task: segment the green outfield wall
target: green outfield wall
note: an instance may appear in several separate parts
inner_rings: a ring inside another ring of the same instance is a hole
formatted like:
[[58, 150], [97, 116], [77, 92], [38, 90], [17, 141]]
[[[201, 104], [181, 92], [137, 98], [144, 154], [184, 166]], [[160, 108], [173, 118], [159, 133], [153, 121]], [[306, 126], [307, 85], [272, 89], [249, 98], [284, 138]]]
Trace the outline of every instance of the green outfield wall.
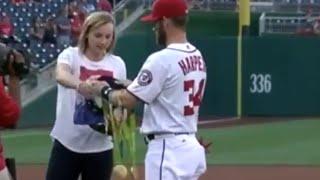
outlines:
[[[191, 11], [190, 13], [189, 20], [187, 28], [190, 35], [211, 37], [214, 36], [238, 36], [238, 13], [236, 12], [221, 11], [213, 12], [207, 11], [209, 12], [197, 11]], [[133, 33], [138, 34], [152, 33], [151, 28], [152, 25], [144, 23], [137, 21], [126, 30], [126, 33], [131, 34]], [[259, 36], [259, 21], [260, 13], [251, 13], [251, 25], [249, 30], [251, 36]]]
[[[316, 38], [282, 37], [250, 37], [243, 40], [243, 101], [242, 105], [243, 109], [243, 115], [249, 116], [254, 115], [280, 116], [293, 115], [320, 115], [320, 82], [320, 71], [318, 70], [320, 66], [320, 39]], [[236, 37], [218, 37], [206, 38], [190, 37], [191, 42], [197, 45], [202, 51], [204, 57], [207, 63], [208, 73], [208, 80], [206, 92], [201, 111], [201, 114], [205, 116], [232, 116], [236, 115], [236, 95], [237, 91], [236, 72], [237, 60], [236, 41]], [[131, 46], [130, 40], [132, 44], [139, 44], [143, 38], [146, 43], [152, 43], [153, 37], [146, 38], [136, 35], [132, 36], [128, 35], [119, 41], [119, 52], [127, 62], [129, 73], [129, 77], [133, 78], [146, 57], [148, 53], [141, 53], [139, 48], [133, 52], [131, 48], [122, 47], [121, 44]], [[149, 50], [156, 47], [152, 46], [142, 47]], [[139, 59], [132, 63], [132, 59]], [[139, 58], [132, 58], [137, 55]]]
[[320, 39], [316, 38], [280, 37], [274, 38], [271, 37], [267, 38], [249, 38], [244, 43], [244, 59], [243, 74], [244, 84], [243, 113], [246, 115], [320, 115], [320, 73], [319, 69], [320, 65]]
[[55, 88], [41, 96], [24, 108], [23, 108], [20, 121], [19, 122], [18, 127], [24, 128], [25, 127], [41, 127], [51, 125], [53, 124], [55, 117], [56, 98], [57, 96], [57, 88]]
[[[320, 39], [316, 38], [280, 37], [252, 37], [243, 40], [243, 100], [242, 107], [244, 116], [291, 116], [296, 115], [307, 116], [320, 115]], [[237, 83], [236, 68], [237, 62], [236, 37], [214, 37], [208, 38], [190, 37], [190, 41], [198, 47], [202, 52], [207, 64], [208, 77], [206, 90], [200, 114], [202, 118], [214, 116], [236, 116]], [[129, 78], [133, 79], [149, 54], [157, 49], [153, 41], [153, 36], [137, 35], [126, 34], [119, 39], [115, 53], [120, 55], [126, 61]], [[20, 127], [52, 124], [55, 117], [56, 88], [48, 93], [42, 96], [24, 109], [20, 123]], [[139, 114], [141, 114], [141, 108], [139, 108]]]

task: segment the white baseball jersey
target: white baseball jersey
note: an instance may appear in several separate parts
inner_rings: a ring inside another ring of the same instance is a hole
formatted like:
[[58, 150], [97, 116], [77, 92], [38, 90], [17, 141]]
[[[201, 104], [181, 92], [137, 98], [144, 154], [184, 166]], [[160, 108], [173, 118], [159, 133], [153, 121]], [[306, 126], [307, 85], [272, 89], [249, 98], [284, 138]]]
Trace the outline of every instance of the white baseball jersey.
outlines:
[[[112, 148], [113, 146], [110, 137], [109, 137], [94, 130], [87, 125], [78, 125], [74, 123], [75, 103], [83, 98], [83, 97], [76, 92], [76, 90], [68, 88], [58, 84], [57, 108], [56, 111], [56, 120], [52, 131], [51, 136], [56, 139], [66, 147], [74, 152], [83, 153], [101, 152]], [[80, 52], [79, 48], [75, 47], [69, 47], [62, 52], [58, 57], [57, 63], [63, 63], [70, 66], [74, 76], [82, 80], [85, 80], [93, 75], [99, 75], [110, 76], [117, 79], [126, 79], [126, 67], [124, 62], [120, 57], [110, 54], [106, 54], [103, 59], [97, 62], [91, 61]]]
[[206, 66], [200, 51], [189, 43], [184, 43], [180, 44], [170, 44], [168, 47], [149, 56], [140, 71], [138, 75], [130, 86], [127, 87], [128, 91], [146, 103], [144, 109], [143, 121], [141, 128], [141, 133], [145, 134], [156, 133], [178, 133], [184, 132], [193, 133], [197, 131], [197, 124], [199, 112], [199, 108], [204, 92], [206, 81]]

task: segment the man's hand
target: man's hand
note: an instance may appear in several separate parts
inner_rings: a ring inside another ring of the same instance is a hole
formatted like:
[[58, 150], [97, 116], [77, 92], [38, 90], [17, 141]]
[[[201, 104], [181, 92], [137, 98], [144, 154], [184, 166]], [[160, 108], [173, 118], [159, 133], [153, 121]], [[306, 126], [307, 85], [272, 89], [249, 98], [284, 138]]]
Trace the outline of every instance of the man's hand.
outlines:
[[212, 142], [211, 141], [205, 142], [206, 141], [202, 138], [204, 137], [199, 136], [201, 137], [197, 138], [200, 145], [204, 147], [202, 148], [204, 148], [206, 153], [210, 153], [210, 147], [212, 144]]

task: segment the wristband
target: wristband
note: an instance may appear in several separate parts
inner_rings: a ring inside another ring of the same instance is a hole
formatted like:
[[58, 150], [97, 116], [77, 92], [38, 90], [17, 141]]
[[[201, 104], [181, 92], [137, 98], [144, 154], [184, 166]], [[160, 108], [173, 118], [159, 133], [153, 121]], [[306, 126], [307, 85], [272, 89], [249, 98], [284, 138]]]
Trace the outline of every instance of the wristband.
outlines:
[[114, 90], [112, 88], [108, 86], [104, 86], [101, 90], [101, 97], [107, 100], [108, 102], [109, 100], [109, 94]]

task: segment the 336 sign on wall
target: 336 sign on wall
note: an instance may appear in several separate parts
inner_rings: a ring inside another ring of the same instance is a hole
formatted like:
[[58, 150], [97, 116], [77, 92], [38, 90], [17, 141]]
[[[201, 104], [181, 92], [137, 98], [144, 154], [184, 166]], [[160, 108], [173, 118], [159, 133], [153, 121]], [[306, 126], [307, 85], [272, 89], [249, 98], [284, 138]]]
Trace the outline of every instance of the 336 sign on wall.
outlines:
[[250, 75], [250, 93], [254, 93], [252, 94], [259, 93], [257, 94], [266, 93], [270, 93], [272, 89], [272, 78], [270, 74], [260, 74], [262, 73], [256, 74], [254, 73]]

